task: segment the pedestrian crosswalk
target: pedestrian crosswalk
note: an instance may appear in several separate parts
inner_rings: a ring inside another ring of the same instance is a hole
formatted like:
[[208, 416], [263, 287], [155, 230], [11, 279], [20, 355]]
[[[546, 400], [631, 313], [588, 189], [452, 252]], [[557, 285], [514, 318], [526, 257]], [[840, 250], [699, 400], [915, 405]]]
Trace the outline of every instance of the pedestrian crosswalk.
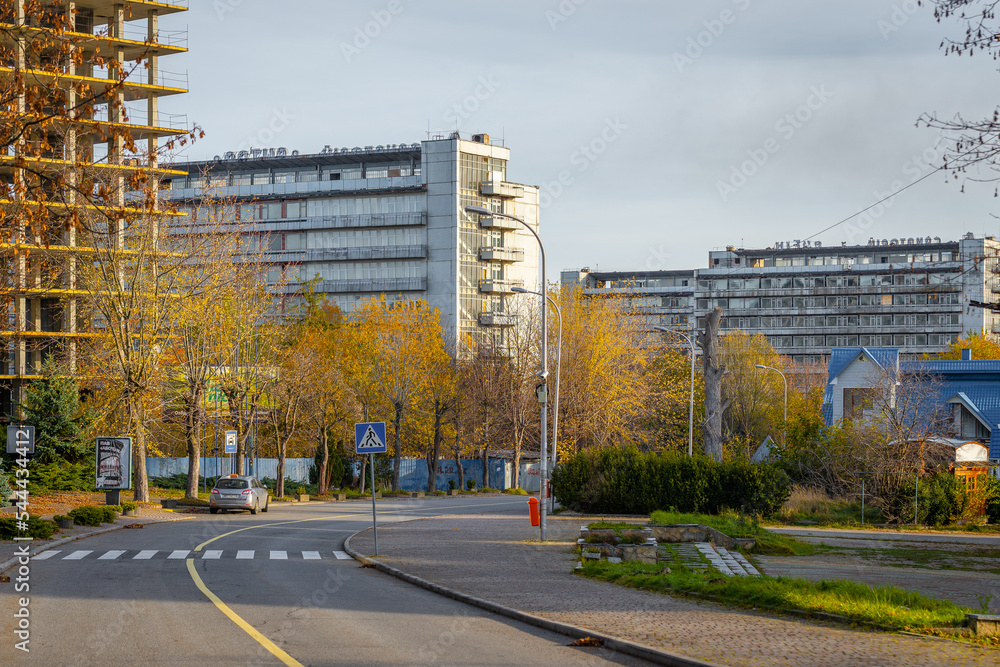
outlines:
[[202, 560], [280, 560], [284, 561], [305, 560], [322, 560], [327, 559], [348, 560], [352, 557], [345, 552], [337, 550], [325, 552], [317, 551], [302, 551], [270, 550], [266, 551], [246, 550], [205, 550], [200, 552], [191, 550], [123, 550], [119, 549], [102, 552], [91, 550], [77, 550], [71, 551], [51, 549], [30, 557], [33, 562], [51, 560], [81, 561], [85, 560], [114, 561], [142, 561], [195, 559]]

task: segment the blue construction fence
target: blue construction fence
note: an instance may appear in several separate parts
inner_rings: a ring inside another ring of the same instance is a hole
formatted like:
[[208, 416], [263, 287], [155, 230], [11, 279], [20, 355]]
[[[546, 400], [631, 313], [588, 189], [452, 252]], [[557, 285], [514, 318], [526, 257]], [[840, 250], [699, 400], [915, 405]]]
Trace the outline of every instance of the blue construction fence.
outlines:
[[[400, 467], [400, 489], [411, 491], [422, 491], [427, 489], [428, 477], [427, 461], [421, 458], [403, 458]], [[188, 459], [184, 457], [147, 457], [147, 476], [152, 477], [167, 477], [188, 472]], [[513, 462], [504, 459], [488, 458], [489, 487], [500, 490], [512, 487], [513, 479]], [[233, 473], [235, 457], [201, 457], [199, 471], [201, 476], [213, 477]], [[285, 477], [297, 482], [309, 483], [310, 469], [314, 464], [313, 458], [285, 458]], [[439, 459], [436, 483], [438, 490], [449, 490], [449, 480], [453, 480], [457, 488], [459, 482], [458, 465], [454, 459]], [[276, 478], [278, 458], [248, 459], [247, 473], [260, 478]], [[520, 467], [519, 486], [529, 492], [538, 492], [538, 463], [521, 463]], [[475, 480], [477, 489], [482, 486], [482, 459], [462, 459], [461, 464], [466, 480]], [[354, 476], [360, 473], [360, 462], [354, 462]], [[254, 462], [258, 467], [257, 472], [253, 471]]]

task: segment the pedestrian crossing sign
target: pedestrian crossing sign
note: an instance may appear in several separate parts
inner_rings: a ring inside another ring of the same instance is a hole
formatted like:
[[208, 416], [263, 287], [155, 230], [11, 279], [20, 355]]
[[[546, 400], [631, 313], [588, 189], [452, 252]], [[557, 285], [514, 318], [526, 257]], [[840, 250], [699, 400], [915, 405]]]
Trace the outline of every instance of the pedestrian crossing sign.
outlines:
[[356, 447], [356, 453], [361, 454], [384, 453], [387, 451], [386, 440], [386, 428], [384, 422], [376, 422], [372, 423], [355, 423]]

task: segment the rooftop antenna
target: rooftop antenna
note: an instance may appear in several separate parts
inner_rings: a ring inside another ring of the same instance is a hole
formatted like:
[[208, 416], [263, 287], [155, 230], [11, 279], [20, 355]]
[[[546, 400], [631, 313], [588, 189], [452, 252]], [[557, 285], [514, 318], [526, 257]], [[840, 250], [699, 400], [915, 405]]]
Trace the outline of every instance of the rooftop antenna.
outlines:
[[431, 136], [430, 123], [430, 121], [428, 117], [427, 126], [427, 140], [430, 140]]

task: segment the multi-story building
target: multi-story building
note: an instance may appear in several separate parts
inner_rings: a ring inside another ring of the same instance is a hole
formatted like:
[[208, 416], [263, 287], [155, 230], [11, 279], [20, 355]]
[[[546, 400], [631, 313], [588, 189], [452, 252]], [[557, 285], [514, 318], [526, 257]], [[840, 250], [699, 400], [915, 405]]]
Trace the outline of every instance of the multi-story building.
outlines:
[[682, 271], [622, 272], [562, 271], [563, 284], [580, 284], [587, 295], [622, 294], [629, 299], [636, 315], [649, 322], [682, 330], [703, 327], [706, 314], [716, 307], [723, 308], [722, 332], [737, 330], [764, 335], [778, 352], [804, 362], [824, 362], [833, 347], [897, 347], [904, 358], [941, 351], [966, 332], [1000, 333], [1000, 315], [988, 306], [998, 303], [1000, 244], [993, 237], [975, 238], [969, 233], [959, 241], [942, 241], [938, 238], [871, 240], [867, 245], [824, 247], [814, 243], [801, 248], [782, 244], [755, 250], [729, 247], [709, 254], [709, 267]]
[[304, 283], [319, 278], [313, 290], [348, 313], [361, 301], [382, 295], [391, 300], [423, 299], [440, 310], [445, 333], [468, 347], [478, 341], [502, 342], [504, 329], [514, 324], [508, 301], [514, 287], [539, 288], [539, 254], [536, 241], [528, 230], [508, 218], [471, 216], [463, 209], [471, 204], [518, 217], [538, 230], [538, 187], [508, 182], [509, 148], [491, 143], [488, 134], [473, 135], [468, 141], [456, 133], [416, 143], [334, 149], [326, 146], [319, 154], [305, 155], [283, 149], [257, 149], [228, 153], [213, 160], [172, 165], [187, 176], [173, 178], [164, 194], [188, 213], [196, 230], [199, 205], [208, 199], [235, 203], [233, 224], [246, 236], [249, 247], [264, 248], [272, 282], [286, 312], [298, 304]]
[[38, 3], [13, 0], [0, 6], [0, 84], [4, 89], [0, 135], [0, 207], [3, 237], [0, 241], [2, 331], [8, 354], [1, 371], [0, 412], [7, 415], [25, 383], [37, 378], [44, 358], [54, 350], [63, 350], [73, 359], [77, 342], [90, 326], [83, 302], [86, 294], [77, 283], [77, 262], [91, 254], [95, 241], [93, 226], [101, 224], [114, 236], [113, 223], [128, 214], [132, 173], [158, 171], [157, 158], [161, 139], [187, 132], [186, 117], [160, 114], [159, 98], [186, 92], [186, 76], [166, 73], [160, 67], [160, 58], [186, 51], [186, 30], [160, 30], [160, 18], [187, 10], [187, 0], [44, 0]]

